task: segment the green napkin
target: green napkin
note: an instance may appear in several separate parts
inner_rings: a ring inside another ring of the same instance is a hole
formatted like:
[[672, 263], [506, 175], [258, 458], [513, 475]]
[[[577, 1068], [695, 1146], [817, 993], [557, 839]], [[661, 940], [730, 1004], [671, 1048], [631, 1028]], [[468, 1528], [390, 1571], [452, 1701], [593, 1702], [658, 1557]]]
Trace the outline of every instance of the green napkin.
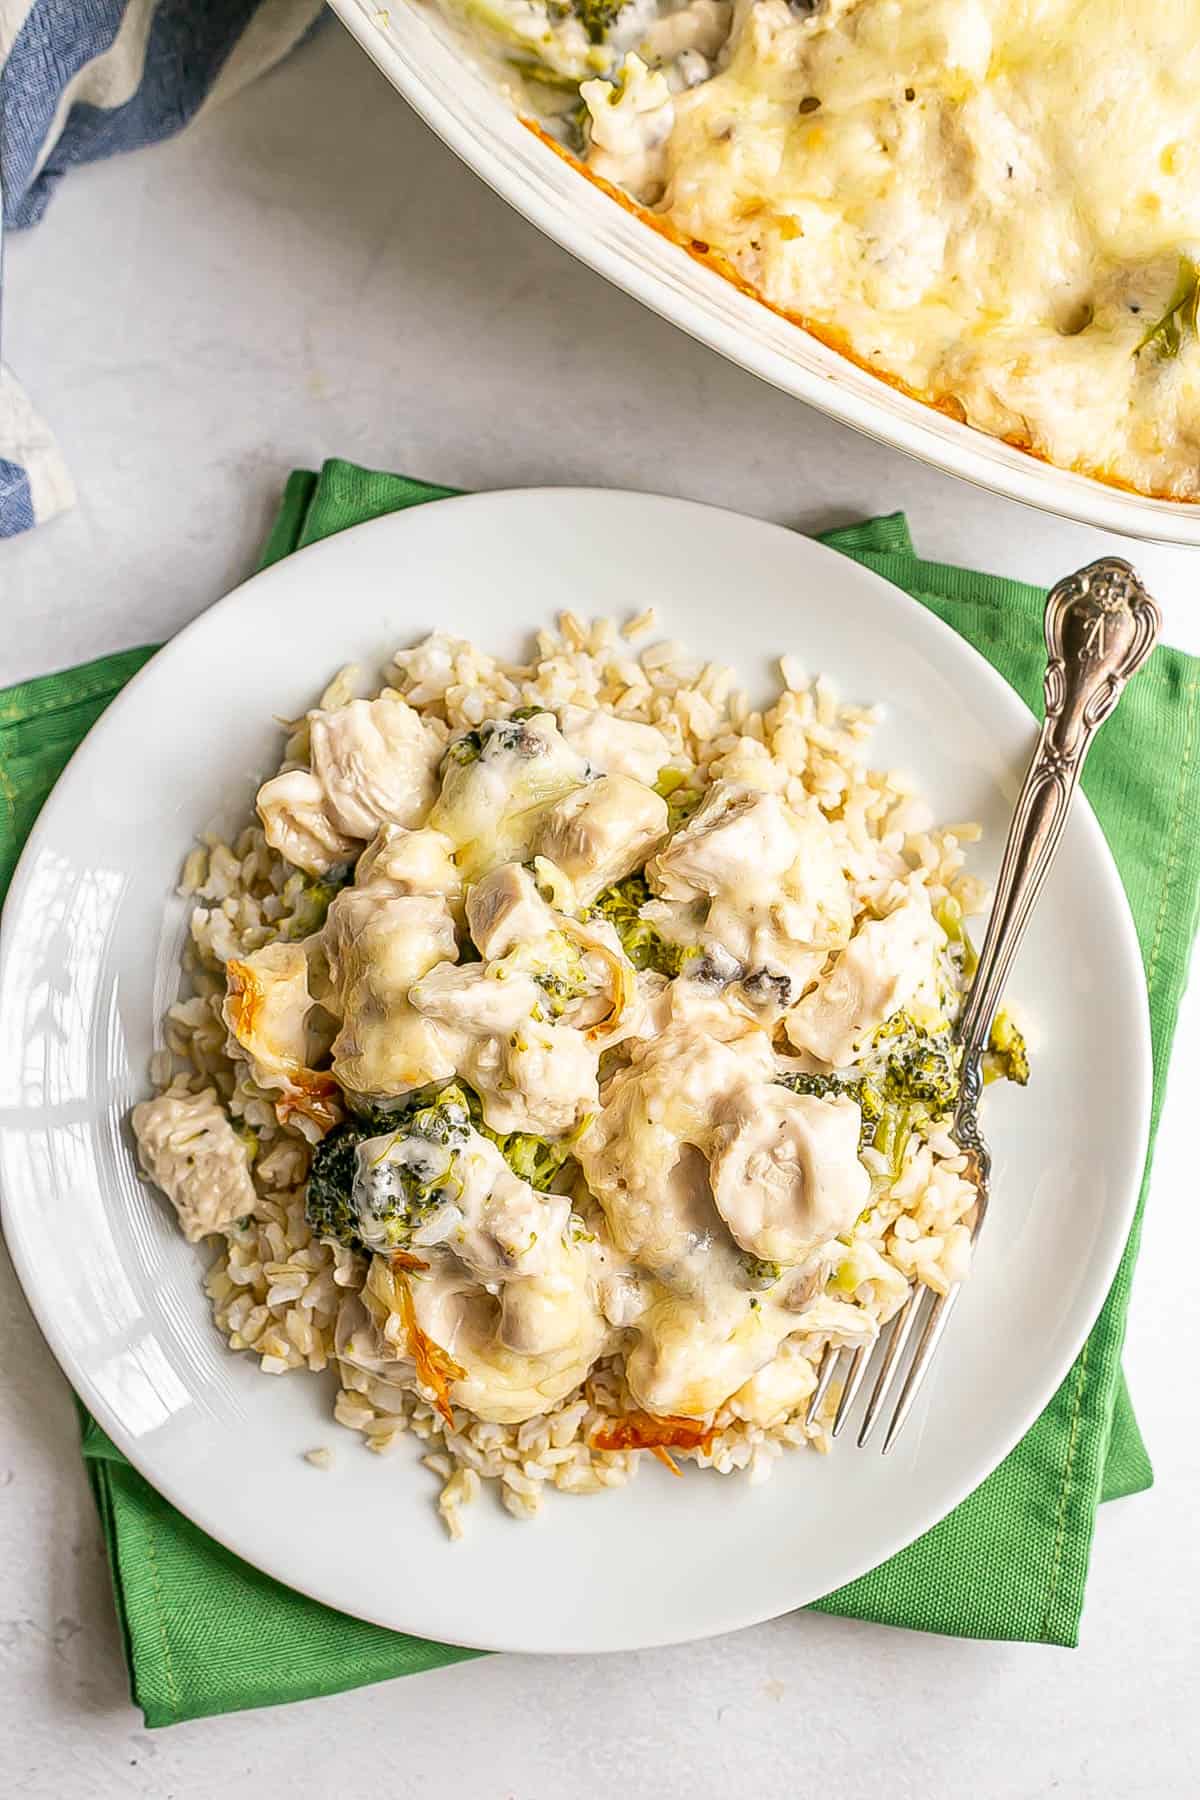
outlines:
[[[939, 1632], [1070, 1645], [1076, 1642], [1097, 1503], [1147, 1488], [1152, 1475], [1121, 1374], [1120, 1355], [1141, 1217], [1139, 1212], [1115, 1282], [1086, 1346], [1045, 1413], [1002, 1465], [941, 1524], [885, 1565], [818, 1603], [820, 1610]], [[319, 1606], [251, 1569], [180, 1516], [136, 1473], [84, 1413], [83, 1447], [104, 1530], [135, 1700], [150, 1726], [231, 1710], [309, 1697], [448, 1663], [472, 1653], [377, 1628]], [[1200, 812], [1197, 730], [1200, 660], [1160, 647], [1097, 742], [1084, 781], [1129, 893], [1146, 965], [1154, 1047], [1153, 1122], [1157, 1127], [1174, 1027], [1200, 904], [1200, 839], [1190, 826]], [[902, 515], [828, 534], [825, 541], [901, 586], [980, 649], [1036, 712], [1041, 705], [1043, 591], [1029, 586], [917, 559]], [[110, 699], [152, 652], [142, 648], [0, 693], [0, 898], [28, 828], [71, 751]], [[263, 559], [267, 563], [360, 521], [444, 496], [452, 491], [332, 461], [319, 474], [294, 473]]]

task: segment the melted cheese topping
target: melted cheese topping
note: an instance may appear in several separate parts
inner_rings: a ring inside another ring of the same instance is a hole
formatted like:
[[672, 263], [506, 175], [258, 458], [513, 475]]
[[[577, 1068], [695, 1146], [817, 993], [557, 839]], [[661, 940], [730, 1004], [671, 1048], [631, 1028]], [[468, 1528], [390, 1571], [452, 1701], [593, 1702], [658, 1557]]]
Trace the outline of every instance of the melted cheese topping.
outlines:
[[866, 365], [975, 425], [1059, 463], [1165, 497], [1200, 499], [1200, 372], [1194, 259], [1200, 240], [1200, 0], [1162, 0], [1135, 8], [1125, 0], [826, 0], [811, 10], [779, 0], [740, 0], [719, 73], [671, 95], [631, 64], [617, 83], [589, 82], [583, 90], [594, 119], [591, 167], [660, 210], [681, 231], [714, 247], [771, 303], [828, 331]]
[[[791, 1356], [774, 1381], [763, 1374], [790, 1340], [869, 1338], [877, 1320], [838, 1296], [881, 1276], [864, 1262], [849, 1287], [828, 1287], [872, 1192], [859, 1103], [826, 1079], [876, 1027], [917, 998], [937, 999], [943, 937], [920, 882], [889, 881], [886, 915], [875, 918], [852, 881], [853, 837], [815, 803], [754, 784], [752, 760], [711, 784], [691, 817], [671, 831], [667, 802], [646, 783], [667, 763], [668, 741], [657, 729], [578, 707], [486, 721], [444, 746], [396, 695], [310, 716], [313, 800], [303, 820], [280, 803], [279, 779], [264, 788], [259, 810], [288, 827], [293, 854], [313, 867], [330, 831], [351, 845], [376, 821], [378, 831], [312, 937], [272, 942], [228, 965], [224, 1017], [233, 1050], [283, 1113], [306, 1100], [373, 1119], [355, 1145], [352, 1202], [373, 1265], [362, 1298], [348, 1301], [338, 1354], [382, 1381], [407, 1381], [432, 1345], [454, 1403], [506, 1425], [542, 1412], [579, 1385], [597, 1358], [623, 1348], [632, 1399], [650, 1413], [705, 1420], [742, 1389], [749, 1417], [769, 1412], [807, 1380]], [[139, 1108], [144, 1158], [196, 1231], [247, 1203], [245, 1154], [202, 1099]], [[562, 1166], [572, 1194], [535, 1192], [488, 1134], [522, 1134], [526, 1169]], [[436, 686], [462, 652], [440, 638], [410, 654], [411, 678]], [[205, 1212], [193, 1191], [198, 1170], [222, 1190]], [[799, 1093], [789, 1038], [819, 1090]], [[414, 1321], [408, 1359], [394, 1323], [400, 1312]], [[650, 936], [659, 964], [634, 968]]]

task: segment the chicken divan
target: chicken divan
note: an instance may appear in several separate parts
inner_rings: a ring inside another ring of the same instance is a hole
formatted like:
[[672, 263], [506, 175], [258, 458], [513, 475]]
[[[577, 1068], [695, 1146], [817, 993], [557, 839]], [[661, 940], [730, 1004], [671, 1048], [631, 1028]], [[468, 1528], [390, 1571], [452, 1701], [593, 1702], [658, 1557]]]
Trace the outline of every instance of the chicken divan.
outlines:
[[[188, 861], [190, 995], [172, 1007], [153, 1073], [160, 1091], [132, 1113], [143, 1169], [172, 1202], [186, 1236], [217, 1245], [207, 1280], [218, 1326], [268, 1372], [334, 1367], [341, 1383], [334, 1413], [379, 1453], [413, 1432], [442, 1484], [441, 1511], [455, 1533], [462, 1503], [493, 1478], [511, 1512], [533, 1513], [546, 1486], [581, 1492], [625, 1480], [641, 1452], [763, 1474], [787, 1445], [826, 1447], [830, 1404], [809, 1408], [826, 1347], [870, 1344], [919, 1280], [941, 1291], [966, 1274], [975, 1192], [947, 1128], [959, 1081], [952, 1029], [974, 961], [964, 922], [983, 897], [963, 862], [970, 826], [938, 828], [910, 782], [866, 765], [872, 713], [842, 705], [785, 659], [783, 688], [767, 712], [753, 711], [728, 671], [692, 663], [677, 644], [636, 651], [628, 635], [565, 615], [527, 665], [506, 664], [442, 633], [394, 656], [380, 692], [345, 670], [289, 736], [282, 768], [258, 790], [256, 819], [233, 844], [206, 843]], [[1003, 1021], [992, 1070], [1025, 1079], [1024, 1047]]]
[[519, 110], [540, 115], [590, 172], [643, 206], [662, 229], [866, 367], [948, 413], [1053, 462], [1155, 496], [1196, 501], [1200, 486], [1200, 0], [828, 0], [443, 0], [499, 62]]

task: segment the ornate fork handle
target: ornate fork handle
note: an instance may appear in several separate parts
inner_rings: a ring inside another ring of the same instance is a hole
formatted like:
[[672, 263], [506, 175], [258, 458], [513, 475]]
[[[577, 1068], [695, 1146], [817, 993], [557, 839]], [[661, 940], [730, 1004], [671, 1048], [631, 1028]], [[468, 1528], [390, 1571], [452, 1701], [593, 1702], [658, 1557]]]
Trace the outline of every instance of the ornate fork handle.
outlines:
[[[1092, 737], [1116, 705], [1126, 683], [1148, 657], [1161, 627], [1160, 613], [1126, 561], [1104, 557], [1061, 582], [1048, 595], [1045, 617], [1047, 653], [1044, 724], [1010, 826], [988, 930], [956, 1034], [963, 1048], [960, 1094], [953, 1127], [954, 1140], [972, 1161], [976, 1198], [969, 1220], [973, 1242], [982, 1228], [989, 1203], [990, 1157], [977, 1123], [977, 1105], [982, 1085], [982, 1055], [1000, 997], [1057, 848]], [[906, 1347], [921, 1317], [920, 1331], [881, 1447], [886, 1455], [903, 1428], [963, 1286], [958, 1279], [931, 1296], [918, 1275], [895, 1318], [857, 1440], [862, 1448], [868, 1441], [902, 1367]], [[835, 1438], [841, 1432], [867, 1370], [870, 1347], [861, 1345], [852, 1353], [831, 1431]], [[832, 1343], [826, 1350], [807, 1416], [810, 1425], [817, 1418], [844, 1356]]]
[[1106, 556], [1056, 584], [1048, 596], [1045, 617], [1047, 653], [1044, 724], [1014, 814], [997, 883], [996, 894], [976, 973], [957, 1030], [963, 1049], [963, 1084], [956, 1128], [972, 1139], [975, 1107], [981, 1082], [981, 1057], [1002, 992], [1061, 837], [1087, 752], [1097, 729], [1114, 708], [1125, 685], [1150, 654], [1162, 624], [1159, 609], [1124, 559]]

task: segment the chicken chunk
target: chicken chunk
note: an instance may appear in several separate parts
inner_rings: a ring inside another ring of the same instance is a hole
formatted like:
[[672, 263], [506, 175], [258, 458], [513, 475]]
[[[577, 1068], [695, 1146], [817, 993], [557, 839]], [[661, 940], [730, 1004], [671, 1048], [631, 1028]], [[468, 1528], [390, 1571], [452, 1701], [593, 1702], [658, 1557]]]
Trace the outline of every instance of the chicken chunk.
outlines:
[[486, 1420], [512, 1425], [548, 1411], [582, 1383], [593, 1363], [611, 1347], [611, 1331], [591, 1298], [588, 1259], [582, 1246], [563, 1244], [561, 1260], [553, 1276], [523, 1277], [503, 1285], [496, 1298], [478, 1285], [453, 1255], [434, 1260], [430, 1272], [411, 1284], [413, 1311], [420, 1330], [450, 1355], [460, 1372], [450, 1388], [450, 1400]]
[[593, 1265], [599, 1253], [570, 1237], [570, 1204], [564, 1196], [539, 1194], [513, 1174], [494, 1144], [473, 1131], [454, 1157], [459, 1199], [413, 1236], [425, 1267], [410, 1282], [379, 1260], [372, 1266], [363, 1296], [369, 1320], [354, 1310], [338, 1329], [339, 1353], [358, 1366], [387, 1375], [377, 1357], [386, 1347], [376, 1327], [406, 1305], [396, 1280], [406, 1281], [413, 1320], [428, 1345], [435, 1346], [449, 1377], [448, 1399], [489, 1420], [513, 1424], [546, 1410], [581, 1382], [593, 1362], [607, 1348], [610, 1330], [596, 1303]]
[[387, 822], [361, 856], [356, 872], [356, 886], [379, 890], [385, 885], [397, 894], [457, 897], [461, 890], [461, 879], [453, 861], [453, 843], [441, 833], [430, 829], [412, 830]]
[[611, 1045], [641, 1029], [646, 1005], [633, 969], [613, 928], [603, 919], [578, 920], [545, 902], [531, 873], [520, 865], [506, 864], [490, 873], [470, 891], [466, 906], [468, 925], [487, 965], [488, 979], [510, 982], [514, 976], [532, 978], [541, 991], [534, 1010], [583, 1031], [596, 1047]]
[[244, 1055], [253, 1079], [262, 1089], [280, 1091], [275, 1110], [282, 1123], [294, 1122], [314, 1141], [340, 1119], [342, 1111], [333, 1074], [311, 1067], [308, 1021], [315, 1000], [310, 989], [309, 946], [320, 942], [317, 938], [295, 942], [275, 940], [242, 959], [231, 959], [226, 966], [227, 991], [221, 1014], [230, 1034], [229, 1051]]
[[732, 1395], [730, 1405], [734, 1416], [765, 1428], [779, 1424], [795, 1414], [814, 1391], [817, 1383], [817, 1369], [795, 1341], [785, 1341], [774, 1358]]
[[848, 1099], [822, 1099], [793, 1093], [774, 1083], [751, 1083], [733, 1093], [722, 1108], [713, 1143], [710, 1166], [715, 1203], [739, 1247], [755, 1257], [783, 1264], [800, 1264], [819, 1245], [849, 1228], [868, 1201], [871, 1177], [857, 1156], [861, 1120], [858, 1106]]
[[434, 798], [436, 769], [443, 750], [442, 740], [398, 694], [386, 691], [372, 701], [355, 699], [334, 711], [310, 713], [311, 768], [288, 771], [270, 780], [259, 791], [257, 806], [268, 842], [298, 866], [319, 875], [348, 858], [386, 822], [409, 826], [419, 825]]
[[444, 758], [441, 793], [429, 817], [429, 825], [454, 841], [457, 864], [467, 879], [477, 879], [501, 862], [527, 859], [545, 810], [589, 777], [587, 762], [564, 740], [551, 713], [539, 713], [524, 721], [490, 720], [451, 744]]
[[586, 1303], [575, 1279], [564, 1270], [548, 1274], [524, 1277], [508, 1283], [501, 1289], [497, 1339], [506, 1350], [528, 1356], [545, 1356], [570, 1351], [580, 1330], [580, 1316]]
[[796, 861], [801, 845], [798, 819], [779, 795], [741, 788], [721, 781], [714, 783], [699, 810], [669, 841], [647, 867], [647, 877], [652, 888], [666, 899], [687, 901], [747, 889], [778, 888]]
[[561, 710], [560, 727], [565, 739], [597, 773], [627, 776], [651, 788], [663, 768], [670, 763], [671, 753], [666, 737], [655, 726], [621, 718], [597, 708], [568, 705]]
[[247, 1055], [254, 1080], [263, 1088], [286, 1086], [294, 1072], [308, 1063], [308, 1017], [314, 1002], [309, 988], [309, 961], [305, 941], [290, 942], [280, 939], [263, 946], [243, 959], [226, 965], [228, 990], [221, 1013], [236, 1045]]
[[478, 963], [456, 966], [446, 962], [427, 973], [411, 987], [411, 1002], [418, 1011], [447, 1025], [476, 1034], [510, 1037], [529, 1023], [540, 1004], [543, 990], [529, 973], [506, 971], [501, 979], [490, 964]]
[[132, 1124], [142, 1168], [173, 1204], [186, 1238], [193, 1243], [254, 1211], [256, 1201], [247, 1146], [235, 1131], [213, 1088], [195, 1094], [168, 1092], [133, 1107]]
[[311, 769], [292, 769], [272, 778], [259, 789], [256, 804], [268, 843], [290, 863], [314, 875], [324, 875], [334, 867], [351, 859], [359, 845], [339, 829], [331, 819], [323, 786]]
[[487, 961], [503, 958], [524, 944], [535, 942], [557, 928], [559, 916], [540, 895], [534, 877], [522, 864], [513, 862], [497, 867], [470, 889], [466, 902], [467, 923], [473, 940], [482, 957]]
[[575, 1129], [585, 1114], [598, 1108], [598, 1048], [589, 1043], [584, 1031], [546, 1017], [545, 991], [530, 973], [494, 964], [475, 964], [460, 968], [437, 969], [411, 989], [411, 1002], [417, 1013], [440, 1028], [451, 1047], [457, 1070], [479, 1093], [488, 1125], [499, 1132], [519, 1131], [555, 1138]]
[[851, 1062], [862, 1041], [896, 1012], [918, 999], [934, 1001], [935, 956], [946, 937], [933, 917], [925, 890], [919, 887], [900, 907], [882, 919], [867, 921], [853, 937], [823, 982], [791, 1011], [784, 1026], [789, 1039], [797, 1047], [835, 1068]]
[[311, 766], [326, 795], [330, 815], [339, 829], [352, 839], [367, 841], [384, 822], [416, 827], [423, 819], [434, 799], [436, 769], [443, 750], [441, 739], [399, 695], [386, 690], [372, 701], [357, 699], [331, 713], [314, 712], [310, 717]]
[[579, 900], [585, 904], [604, 888], [632, 872], [668, 833], [668, 810], [666, 802], [650, 788], [626, 774], [608, 774], [562, 798], [544, 818], [534, 848], [569, 876]]
[[407, 999], [414, 983], [440, 963], [458, 957], [454, 920], [443, 895], [393, 894], [384, 883], [377, 889], [370, 884], [345, 890], [332, 904], [324, 934], [336, 1009], [343, 1023], [333, 1046], [333, 1073], [340, 1084], [350, 1091], [377, 1098], [400, 1095], [434, 1080], [449, 1080], [455, 1072], [454, 1045], [445, 1032], [413, 1010]]
[[670, 935], [692, 942], [704, 953], [707, 967], [725, 982], [739, 982], [745, 1002], [768, 1024], [780, 1016], [818, 975], [830, 951], [847, 941], [853, 921], [849, 886], [823, 818], [799, 813], [777, 793], [718, 781], [698, 812], [647, 865], [647, 878], [663, 899], [651, 904], [675, 916]]
[[663, 1294], [634, 1324], [635, 1344], [626, 1356], [626, 1379], [637, 1404], [653, 1414], [704, 1419], [712, 1414], [735, 1392], [775, 1358], [780, 1344], [796, 1324], [772, 1308], [749, 1308], [745, 1292], [733, 1285], [715, 1286], [695, 1295]]
[[827, 959], [827, 949], [811, 947], [810, 940], [793, 938], [783, 924], [777, 903], [752, 901], [741, 905], [718, 898], [711, 902], [703, 927], [696, 935], [709, 967], [728, 980], [739, 982], [745, 997], [764, 1024], [777, 1020], [818, 976]]
[[721, 1228], [713, 1205], [705, 1159], [726, 1096], [751, 1080], [767, 1080], [775, 1067], [768, 1035], [724, 1011], [729, 1042], [705, 1031], [698, 1016], [674, 1024], [656, 1040], [635, 1045], [631, 1065], [615, 1074], [605, 1091], [603, 1109], [581, 1139], [578, 1154], [588, 1185], [601, 1203], [616, 1247], [654, 1272], [669, 1272]]
[[566, 1196], [540, 1193], [511, 1170], [495, 1143], [472, 1130], [467, 1147], [459, 1155], [454, 1169], [462, 1189], [457, 1204], [461, 1220], [452, 1228], [446, 1241], [466, 1267], [482, 1281], [509, 1281], [517, 1277], [551, 1277], [556, 1271], [570, 1215], [570, 1201]]

